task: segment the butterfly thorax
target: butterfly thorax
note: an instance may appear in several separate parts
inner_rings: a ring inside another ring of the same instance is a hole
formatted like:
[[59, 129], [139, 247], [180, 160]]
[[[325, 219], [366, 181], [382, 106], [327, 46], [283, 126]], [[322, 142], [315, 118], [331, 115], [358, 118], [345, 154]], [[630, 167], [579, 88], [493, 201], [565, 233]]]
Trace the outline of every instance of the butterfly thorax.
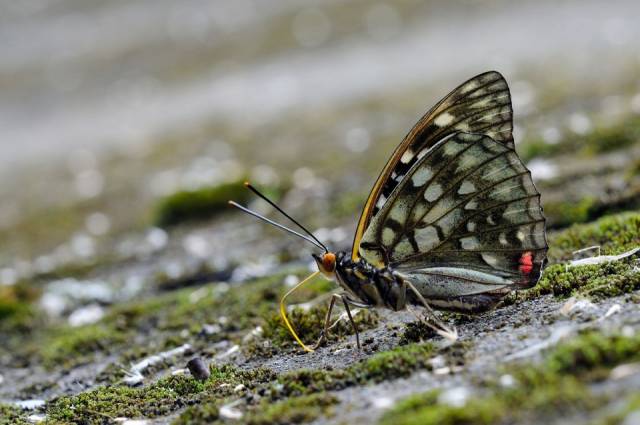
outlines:
[[351, 256], [344, 252], [337, 252], [336, 257], [336, 263], [335, 274], [337, 282], [353, 301], [364, 306], [388, 308], [397, 311], [405, 308], [407, 301], [407, 293], [403, 278], [395, 272], [390, 267], [378, 268], [372, 265], [363, 259], [352, 260]]

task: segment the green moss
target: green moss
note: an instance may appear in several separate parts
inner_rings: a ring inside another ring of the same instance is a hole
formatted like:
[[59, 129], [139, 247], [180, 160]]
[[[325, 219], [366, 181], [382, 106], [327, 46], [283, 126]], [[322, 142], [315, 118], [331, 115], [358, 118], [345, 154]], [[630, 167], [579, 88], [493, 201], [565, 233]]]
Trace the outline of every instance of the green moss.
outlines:
[[435, 348], [430, 344], [413, 344], [408, 346], [400, 347], [389, 351], [378, 353], [368, 358], [343, 369], [335, 370], [324, 370], [302, 369], [283, 374], [278, 379], [278, 386], [272, 389], [271, 397], [276, 398], [292, 396], [297, 396], [332, 390], [339, 390], [351, 386], [405, 377], [417, 370], [430, 368], [429, 360], [433, 354]]
[[633, 115], [615, 124], [597, 125], [593, 131], [585, 135], [579, 135], [571, 133], [565, 133], [557, 143], [551, 145], [540, 138], [534, 138], [524, 141], [518, 149], [522, 158], [526, 161], [536, 157], [550, 157], [568, 153], [588, 156], [621, 149], [628, 147], [640, 141], [640, 118]]
[[620, 212], [637, 210], [640, 206], [640, 187], [636, 186], [616, 195], [610, 195], [605, 199], [597, 199], [589, 196], [578, 200], [574, 200], [558, 202], [545, 202], [544, 206], [547, 219], [547, 227], [553, 229], [562, 228], [573, 224], [591, 221], [606, 215]]
[[234, 200], [238, 202], [243, 202], [249, 198], [249, 191], [243, 186], [242, 182], [235, 182], [211, 187], [206, 187], [190, 191], [183, 191], [177, 192], [162, 199], [157, 204], [155, 210], [155, 223], [160, 226], [170, 226], [189, 221], [207, 219], [221, 212], [228, 210], [228, 200]]
[[572, 258], [573, 251], [595, 245], [600, 245], [602, 254], [618, 254], [640, 245], [640, 213], [622, 213], [603, 217], [592, 223], [573, 226], [561, 232], [551, 234], [549, 238], [550, 248], [548, 256], [551, 262], [563, 261]]
[[223, 402], [224, 399], [209, 395], [202, 398], [198, 404], [189, 407], [177, 418], [171, 423], [174, 425], [205, 424], [213, 423], [219, 419], [219, 407]]
[[597, 203], [596, 199], [588, 197], [575, 202], [560, 202], [556, 203], [548, 202], [544, 202], [544, 213], [548, 220], [548, 226], [552, 228], [566, 227], [567, 226], [576, 223], [583, 223], [589, 221], [592, 217], [592, 211]]
[[271, 397], [275, 399], [285, 397], [306, 395], [331, 390], [339, 390], [355, 384], [355, 381], [346, 370], [326, 370], [304, 369], [299, 369], [284, 374], [278, 377], [278, 385], [271, 388]]
[[[319, 338], [324, 326], [328, 305], [324, 304], [307, 310], [296, 308], [288, 313], [289, 320], [299, 336], [310, 343], [314, 342]], [[273, 313], [266, 317], [266, 324], [264, 328], [264, 336], [272, 341], [275, 346], [280, 347], [296, 346], [297, 344], [286, 327], [281, 317], [278, 313]], [[378, 314], [375, 310], [361, 309], [353, 317], [359, 332], [372, 328], [378, 325]], [[348, 320], [341, 320], [331, 330], [328, 337], [329, 341], [335, 341], [353, 333], [353, 327]], [[332, 320], [336, 320], [337, 315], [334, 315]]]
[[440, 392], [436, 390], [414, 396], [400, 402], [382, 417], [380, 423], [384, 425], [428, 425], [432, 424], [445, 425], [486, 425], [495, 424], [502, 420], [505, 405], [498, 400], [486, 398], [469, 400], [464, 407], [456, 407], [437, 403]]
[[622, 363], [640, 360], [640, 334], [628, 337], [617, 334], [605, 335], [596, 331], [589, 331], [560, 345], [552, 351], [545, 361], [545, 369], [553, 373], [578, 375], [598, 369], [608, 369]]
[[[579, 296], [587, 296], [593, 298], [603, 298], [622, 295], [640, 289], [640, 276], [631, 264], [621, 261], [599, 264], [565, 268], [565, 264], [558, 264], [547, 267], [539, 283], [534, 288], [512, 295], [510, 298], [521, 300], [534, 299], [542, 295], [551, 294], [558, 297]], [[504, 301], [509, 303], [509, 299]]]
[[254, 388], [259, 384], [272, 381], [276, 379], [276, 375], [272, 370], [264, 368], [260, 368], [249, 370], [240, 369], [232, 365], [225, 365], [217, 366], [212, 364], [210, 367], [211, 376], [207, 382], [207, 388], [217, 388], [220, 384], [224, 384], [223, 388], [232, 388], [240, 384], [244, 385], [248, 388]]
[[0, 425], [25, 425], [32, 423], [27, 419], [27, 415], [20, 409], [16, 407], [0, 403]]
[[434, 353], [434, 345], [427, 343], [424, 344], [413, 344], [396, 348], [392, 350], [375, 354], [369, 358], [350, 367], [349, 370], [358, 382], [380, 382], [385, 380], [406, 377], [416, 370], [431, 368], [428, 362]]
[[580, 414], [603, 406], [607, 401], [607, 397], [592, 394], [585, 382], [606, 374], [614, 366], [640, 358], [640, 336], [606, 335], [593, 330], [559, 345], [550, 352], [541, 364], [510, 365], [503, 369], [503, 373], [511, 375], [517, 383], [511, 387], [503, 387], [494, 382], [488, 382], [482, 394], [471, 398], [462, 406], [453, 406], [439, 402], [440, 391], [436, 390], [412, 396], [400, 402], [382, 417], [381, 424], [442, 424], [446, 425], [518, 423], [524, 421], [532, 423], [544, 422], [544, 418]]
[[62, 366], [68, 367], [91, 360], [96, 353], [109, 353], [117, 346], [124, 344], [129, 340], [125, 334], [111, 327], [100, 324], [92, 325], [75, 328], [64, 328], [56, 330], [47, 340], [43, 341], [39, 354], [44, 365], [48, 367]]
[[601, 425], [617, 425], [625, 423], [632, 423], [624, 420], [632, 413], [637, 414], [638, 411], [640, 411], [640, 394], [633, 394], [625, 400], [623, 404], [618, 409], [615, 413], [608, 414], [607, 416], [598, 420], [594, 422], [594, 424]]
[[[187, 375], [167, 377], [145, 387], [105, 386], [73, 396], [60, 397], [47, 404], [46, 412], [50, 420], [74, 423], [87, 423], [104, 422], [105, 418], [127, 417], [131, 418], [142, 417], [152, 418], [166, 415], [180, 408], [205, 400], [222, 399], [231, 395], [235, 386], [241, 384], [251, 388], [274, 379], [275, 375], [272, 371], [261, 368], [249, 371], [242, 370], [230, 365], [211, 367], [211, 377], [205, 382], [198, 381]], [[192, 410], [190, 415], [199, 414]]]
[[137, 418], [142, 417], [156, 417], [165, 415], [185, 405], [191, 397], [204, 390], [204, 384], [186, 376], [173, 376], [161, 380], [149, 386], [141, 388], [133, 388], [125, 386], [113, 386], [101, 387], [72, 396], [66, 396], [55, 399], [47, 404], [46, 413], [49, 420], [70, 423], [100, 423], [110, 418], [112, 420], [117, 417]]
[[30, 314], [31, 309], [30, 304], [38, 295], [38, 291], [34, 288], [24, 283], [8, 286], [0, 285], [0, 322], [12, 316], [16, 316], [21, 315], [26, 316]]
[[614, 125], [610, 126], [596, 127], [594, 131], [588, 134], [585, 139], [585, 150], [589, 153], [600, 153], [612, 151], [630, 146], [640, 140], [640, 118], [634, 116]]
[[407, 323], [403, 327], [403, 331], [399, 341], [399, 345], [406, 345], [411, 343], [420, 342], [431, 339], [436, 335], [435, 331], [431, 328], [422, 320], [418, 320], [416, 321]]
[[246, 423], [250, 425], [267, 425], [274, 424], [279, 425], [308, 423], [322, 416], [327, 417], [331, 417], [334, 413], [332, 407], [340, 401], [333, 395], [325, 393], [294, 397], [274, 404], [266, 403], [260, 404], [254, 412], [247, 416]]

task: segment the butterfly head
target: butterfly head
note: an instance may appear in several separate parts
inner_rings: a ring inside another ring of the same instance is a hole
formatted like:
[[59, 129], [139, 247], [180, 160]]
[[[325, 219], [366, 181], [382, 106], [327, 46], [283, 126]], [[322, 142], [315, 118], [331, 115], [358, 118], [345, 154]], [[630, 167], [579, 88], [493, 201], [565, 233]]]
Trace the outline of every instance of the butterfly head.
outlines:
[[312, 255], [316, 262], [320, 271], [328, 278], [332, 279], [335, 275], [336, 265], [336, 257], [335, 253], [331, 252], [327, 252], [321, 255], [313, 254]]

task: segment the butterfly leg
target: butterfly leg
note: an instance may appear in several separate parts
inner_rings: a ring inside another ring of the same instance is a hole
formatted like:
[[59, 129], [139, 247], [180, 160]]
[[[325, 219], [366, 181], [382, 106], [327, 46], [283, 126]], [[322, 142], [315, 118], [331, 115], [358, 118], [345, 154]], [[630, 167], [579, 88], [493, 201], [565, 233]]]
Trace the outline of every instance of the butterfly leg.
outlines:
[[359, 334], [356, 323], [353, 319], [347, 300], [347, 299], [343, 294], [341, 297], [346, 311], [355, 333], [358, 350], [361, 350], [360, 340], [359, 338]]
[[320, 336], [317, 341], [312, 347], [314, 350], [321, 346], [325, 341], [328, 334], [329, 329], [333, 328], [340, 319], [339, 319], [330, 326], [329, 325], [333, 308], [337, 299], [342, 298], [342, 296], [338, 294], [332, 294], [331, 299], [327, 313], [325, 317], [324, 326], [321, 332]]
[[313, 347], [314, 350], [321, 346], [326, 340], [326, 338], [330, 330], [334, 328], [340, 321], [339, 317], [333, 324], [329, 325], [332, 312], [333, 308], [335, 304], [336, 300], [341, 299], [345, 307], [349, 320], [353, 327], [356, 338], [358, 349], [361, 349], [359, 338], [359, 333], [356, 325], [354, 321], [348, 304], [345, 296], [340, 294], [333, 294], [330, 301], [329, 308], [326, 315], [323, 329], [319, 338]]
[[456, 328], [452, 329], [448, 327], [440, 320], [419, 291], [415, 287], [411, 282], [405, 280], [404, 282], [410, 290], [414, 293], [425, 309], [426, 320], [425, 324], [435, 331], [438, 334], [448, 339], [453, 341], [457, 340], [458, 336]]

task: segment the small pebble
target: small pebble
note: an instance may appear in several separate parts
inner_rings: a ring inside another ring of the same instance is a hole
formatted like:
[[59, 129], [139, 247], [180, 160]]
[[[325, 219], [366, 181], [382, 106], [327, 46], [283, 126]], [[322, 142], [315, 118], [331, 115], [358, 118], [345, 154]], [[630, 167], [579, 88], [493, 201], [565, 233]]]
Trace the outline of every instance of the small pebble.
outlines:
[[210, 372], [208, 367], [203, 360], [199, 357], [195, 357], [187, 363], [187, 367], [194, 378], [200, 381], [206, 381], [210, 376]]

